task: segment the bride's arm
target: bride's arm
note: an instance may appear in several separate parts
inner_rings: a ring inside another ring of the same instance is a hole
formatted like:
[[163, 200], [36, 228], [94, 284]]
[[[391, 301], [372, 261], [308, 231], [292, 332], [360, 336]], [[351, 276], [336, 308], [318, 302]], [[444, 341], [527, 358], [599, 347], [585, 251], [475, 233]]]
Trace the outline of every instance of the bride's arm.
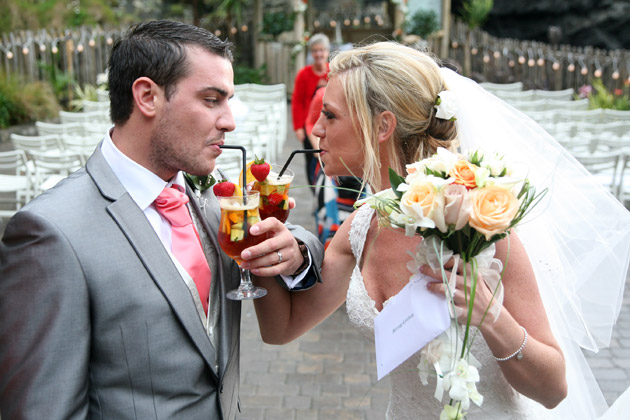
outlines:
[[355, 264], [355, 260], [350, 248], [348, 236], [354, 214], [343, 223], [326, 250], [321, 272], [323, 282], [307, 290], [294, 292], [289, 292], [274, 281], [263, 281], [258, 283], [269, 291], [265, 297], [254, 300], [262, 340], [270, 344], [284, 344], [297, 338], [321, 322], [336, 310], [345, 300], [351, 274]]
[[[505, 263], [507, 255], [509, 255], [502, 281], [505, 292], [503, 306], [499, 317], [494, 323], [491, 314], [487, 316], [479, 327], [493, 355], [498, 358], [503, 358], [513, 354], [524, 343], [524, 333], [522, 327], [527, 330], [527, 341], [522, 351], [523, 359], [513, 357], [505, 361], [497, 361], [505, 377], [515, 390], [551, 409], [559, 404], [567, 395], [564, 355], [551, 331], [547, 316], [538, 289], [534, 273], [523, 245], [514, 233], [509, 238], [496, 243], [496, 257]], [[473, 324], [476, 325], [492, 297], [492, 292], [486, 287], [478, 287]], [[443, 290], [441, 283], [434, 283], [430, 286], [433, 291]], [[465, 322], [465, 314], [458, 319]]]

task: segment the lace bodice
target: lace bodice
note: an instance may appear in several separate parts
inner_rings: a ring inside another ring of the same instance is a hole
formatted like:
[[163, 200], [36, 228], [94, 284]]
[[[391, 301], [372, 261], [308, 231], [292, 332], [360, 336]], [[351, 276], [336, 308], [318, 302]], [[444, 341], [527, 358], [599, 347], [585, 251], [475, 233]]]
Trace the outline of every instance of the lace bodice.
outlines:
[[[485, 397], [481, 408], [472, 404], [466, 419], [507, 420], [544, 419], [548, 417], [540, 405], [518, 394], [506, 381], [483, 338], [480, 334], [473, 347], [473, 353], [482, 366], [480, 372], [482, 380], [478, 385], [478, 390]], [[402, 364], [390, 374], [391, 391], [387, 415], [387, 420], [438, 419], [443, 405], [449, 402], [446, 395], [442, 404], [434, 397], [435, 380], [430, 377], [428, 386], [422, 385], [416, 368], [420, 360], [419, 352]], [[346, 306], [350, 322], [367, 338], [374, 341], [374, 318], [379, 314], [374, 302], [369, 296], [364, 284], [360, 268], [357, 263], [354, 268], [347, 293]], [[360, 260], [366, 238], [374, 212], [368, 205], [364, 205], [355, 214], [349, 234], [351, 248], [357, 262]]]

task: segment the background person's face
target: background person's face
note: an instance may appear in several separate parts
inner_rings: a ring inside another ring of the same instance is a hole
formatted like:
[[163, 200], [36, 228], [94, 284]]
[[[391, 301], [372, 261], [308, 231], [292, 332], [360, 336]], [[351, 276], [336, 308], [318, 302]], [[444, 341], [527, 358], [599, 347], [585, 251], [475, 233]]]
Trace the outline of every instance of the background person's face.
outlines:
[[319, 66], [323, 66], [328, 60], [329, 55], [329, 51], [324, 44], [316, 44], [311, 47], [311, 56], [313, 57], [314, 63]]

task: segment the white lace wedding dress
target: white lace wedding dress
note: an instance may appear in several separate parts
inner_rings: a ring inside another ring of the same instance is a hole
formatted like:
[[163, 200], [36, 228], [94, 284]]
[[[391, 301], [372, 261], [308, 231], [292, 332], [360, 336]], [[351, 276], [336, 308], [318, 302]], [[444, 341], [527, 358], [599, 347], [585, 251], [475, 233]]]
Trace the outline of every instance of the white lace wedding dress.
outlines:
[[[481, 380], [478, 384], [478, 390], [485, 397], [482, 406], [478, 407], [471, 403], [466, 419], [503, 420], [521, 420], [554, 418], [542, 406], [518, 393], [508, 384], [481, 335], [480, 334], [473, 345], [473, 355], [481, 364], [480, 372]], [[444, 398], [441, 404], [434, 396], [435, 386], [435, 378], [430, 378], [428, 385], [424, 386], [420, 381], [417, 366], [421, 358], [419, 352], [390, 373], [391, 391], [387, 415], [387, 420], [438, 419], [444, 404], [448, 404], [448, 394]], [[349, 286], [346, 303], [347, 312], [351, 323], [367, 338], [374, 341], [374, 319], [378, 313], [374, 302], [367, 293], [359, 266], [355, 265]], [[375, 210], [364, 204], [355, 214], [349, 234], [351, 247], [356, 261], [360, 261], [366, 237]]]

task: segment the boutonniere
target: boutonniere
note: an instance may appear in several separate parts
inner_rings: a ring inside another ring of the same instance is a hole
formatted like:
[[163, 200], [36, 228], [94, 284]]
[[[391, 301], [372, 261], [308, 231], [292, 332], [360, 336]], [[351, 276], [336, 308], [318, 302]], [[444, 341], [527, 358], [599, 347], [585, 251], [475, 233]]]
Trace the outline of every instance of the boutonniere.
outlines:
[[191, 175], [187, 173], [184, 173], [186, 180], [192, 188], [201, 192], [202, 192], [214, 185], [216, 182], [215, 178], [210, 174], [203, 176], [199, 176]]

